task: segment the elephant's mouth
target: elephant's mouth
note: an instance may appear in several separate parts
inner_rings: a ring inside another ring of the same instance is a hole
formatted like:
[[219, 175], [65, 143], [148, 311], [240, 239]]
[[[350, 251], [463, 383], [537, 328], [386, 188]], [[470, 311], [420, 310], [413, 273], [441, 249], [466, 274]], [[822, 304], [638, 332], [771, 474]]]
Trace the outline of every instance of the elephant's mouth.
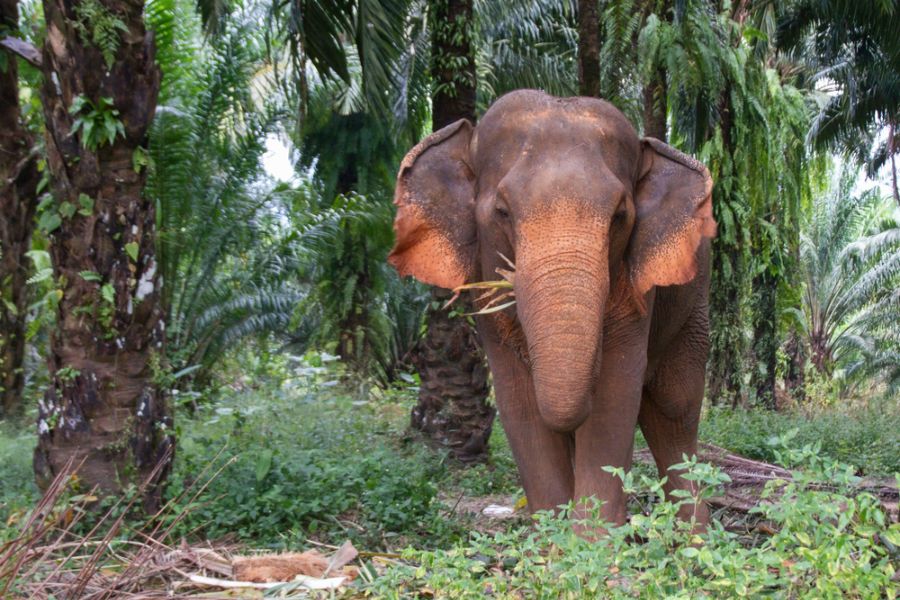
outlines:
[[505, 266], [495, 269], [499, 279], [471, 283], [459, 286], [453, 290], [454, 295], [444, 307], [449, 308], [464, 292], [469, 292], [474, 310], [467, 316], [490, 316], [493, 320], [502, 344], [514, 351], [523, 364], [530, 367], [531, 361], [526, 338], [518, 317], [515, 292], [515, 275], [516, 267], [514, 261], [497, 251]]

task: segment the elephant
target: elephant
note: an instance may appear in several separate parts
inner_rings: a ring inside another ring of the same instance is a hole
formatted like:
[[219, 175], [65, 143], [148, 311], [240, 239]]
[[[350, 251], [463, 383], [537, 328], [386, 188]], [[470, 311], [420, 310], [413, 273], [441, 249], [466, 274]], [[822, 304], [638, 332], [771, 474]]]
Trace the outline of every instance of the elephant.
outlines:
[[[692, 483], [671, 467], [696, 451], [708, 348], [709, 241], [715, 237], [710, 174], [703, 164], [656, 139], [640, 137], [625, 116], [609, 102], [587, 97], [559, 98], [534, 90], [517, 90], [498, 98], [475, 126], [463, 119], [432, 133], [408, 152], [400, 165], [395, 192], [395, 244], [387, 259], [402, 276], [410, 275], [424, 283], [449, 289], [498, 277], [498, 270], [514, 264], [514, 305], [488, 314], [475, 314], [476, 325], [493, 377], [496, 402], [531, 511], [554, 509], [573, 500], [586, 512], [585, 497], [600, 501], [599, 516], [607, 523], [624, 524], [627, 510], [621, 480], [602, 467], [631, 467], [636, 426], [640, 426], [671, 498], [673, 490], [687, 490], [697, 496]], [[700, 501], [682, 504], [678, 516], [706, 526], [709, 509]]]

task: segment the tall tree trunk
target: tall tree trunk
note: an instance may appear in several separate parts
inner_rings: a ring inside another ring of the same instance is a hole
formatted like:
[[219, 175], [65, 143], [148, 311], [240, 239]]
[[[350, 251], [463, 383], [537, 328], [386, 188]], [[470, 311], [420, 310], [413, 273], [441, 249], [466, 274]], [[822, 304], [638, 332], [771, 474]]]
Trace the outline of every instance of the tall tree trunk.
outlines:
[[[39, 177], [33, 138], [26, 128], [19, 109], [17, 58], [13, 54], [0, 49], [0, 217], [0, 317], [0, 417], [6, 417], [22, 411], [21, 396], [24, 384], [23, 366], [25, 350], [25, 316], [27, 304], [27, 279], [28, 268], [25, 254], [29, 249], [34, 223], [36, 189]], [[0, 32], [15, 32], [18, 26], [17, 0], [0, 0]]]
[[[660, 64], [653, 72], [650, 80], [645, 83], [642, 92], [642, 123], [644, 136], [656, 138], [662, 141], [667, 141], [667, 74], [664, 66]], [[661, 21], [668, 21], [671, 0], [643, 0], [640, 4], [641, 16], [641, 26], [635, 30], [632, 39], [633, 56], [638, 57], [639, 35], [648, 17], [652, 14], [656, 14]]]
[[[743, 361], [745, 344], [743, 332], [742, 307], [742, 290], [746, 265], [740, 242], [743, 236], [737, 219], [726, 220], [721, 218], [719, 213], [724, 207], [737, 204], [739, 200], [734, 198], [733, 187], [722, 185], [725, 179], [734, 177], [734, 164], [732, 159], [735, 149], [732, 129], [733, 125], [730, 103], [730, 90], [726, 87], [720, 99], [721, 128], [725, 156], [713, 191], [715, 216], [719, 225], [718, 233], [712, 244], [712, 277], [710, 289], [710, 354], [708, 364], [708, 396], [713, 404], [729, 404], [734, 407], [742, 402]], [[726, 223], [734, 224], [731, 231], [725, 228]]]
[[662, 141], [667, 141], [667, 105], [666, 101], [667, 91], [667, 83], [666, 72], [662, 67], [655, 71], [653, 79], [643, 88], [643, 121], [644, 135], [658, 139]]
[[[418, 402], [411, 415], [411, 425], [449, 449], [457, 459], [467, 463], [482, 460], [488, 456], [488, 443], [495, 415], [495, 409], [487, 403], [489, 391], [485, 358], [473, 327], [464, 318], [451, 316], [443, 307], [451, 295], [447, 290], [432, 288], [432, 305], [427, 314], [427, 330], [414, 359], [421, 383]], [[472, 0], [432, 0], [430, 7], [432, 30], [432, 73], [436, 84], [432, 100], [433, 131], [462, 118], [475, 122], [476, 80], [474, 53], [471, 42], [472, 22]]]
[[793, 401], [798, 402], [802, 402], [806, 400], [805, 391], [805, 371], [804, 369], [806, 360], [801, 337], [795, 329], [789, 336], [785, 348], [788, 359], [788, 363], [784, 381], [785, 388]]
[[896, 163], [896, 147], [895, 126], [893, 118], [889, 123], [888, 140], [888, 152], [890, 159], [891, 172], [892, 194], [895, 201], [900, 205], [900, 188], [898, 188], [898, 177]]
[[599, 97], [601, 92], [600, 79], [600, 52], [599, 29], [598, 0], [578, 0], [578, 50], [579, 94], [583, 96]]
[[[104, 493], [119, 493], [130, 483], [142, 485], [144, 510], [153, 511], [159, 504], [163, 481], [171, 463], [173, 443], [171, 418], [165, 396], [153, 378], [163, 361], [163, 327], [155, 247], [155, 213], [153, 203], [142, 196], [146, 173], [135, 158], [145, 151], [148, 130], [155, 111], [159, 85], [152, 34], [143, 29], [143, 0], [83, 0], [76, 2], [43, 1], [47, 30], [43, 53], [44, 84], [41, 93], [46, 124], [46, 144], [53, 192], [62, 223], [51, 235], [51, 252], [55, 276], [63, 291], [48, 360], [51, 382], [39, 410], [39, 439], [33, 460], [38, 485], [46, 485], [71, 456], [82, 463], [79, 475], [85, 487], [97, 486]], [[102, 122], [121, 125], [119, 130], [102, 130]], [[104, 48], [94, 46], [95, 39], [106, 39]]]

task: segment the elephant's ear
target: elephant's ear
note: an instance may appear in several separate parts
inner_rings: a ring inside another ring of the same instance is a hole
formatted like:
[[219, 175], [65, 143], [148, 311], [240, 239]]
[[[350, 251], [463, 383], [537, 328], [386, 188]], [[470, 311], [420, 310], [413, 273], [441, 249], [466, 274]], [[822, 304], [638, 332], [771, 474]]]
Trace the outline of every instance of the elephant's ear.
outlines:
[[398, 208], [394, 223], [396, 242], [387, 260], [403, 276], [410, 275], [425, 283], [449, 289], [462, 285], [473, 275], [476, 257], [476, 231], [474, 207], [474, 174], [469, 165], [469, 146], [473, 131], [472, 125], [466, 120], [460, 120], [428, 136], [408, 153], [401, 164], [397, 180], [394, 203]]
[[694, 159], [653, 138], [644, 138], [642, 142], [642, 163], [635, 194], [636, 220], [628, 251], [630, 277], [638, 302], [642, 304], [645, 293], [653, 287], [683, 284], [693, 279], [698, 271], [697, 251], [702, 239], [715, 237], [716, 227], [712, 212], [712, 180], [706, 167]]

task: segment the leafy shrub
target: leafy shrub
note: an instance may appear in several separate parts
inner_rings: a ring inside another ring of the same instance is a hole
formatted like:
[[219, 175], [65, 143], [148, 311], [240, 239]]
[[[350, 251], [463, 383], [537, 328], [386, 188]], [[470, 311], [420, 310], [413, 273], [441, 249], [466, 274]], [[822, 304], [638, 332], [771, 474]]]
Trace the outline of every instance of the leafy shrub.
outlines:
[[458, 537], [457, 526], [440, 517], [441, 505], [435, 501], [439, 485], [448, 472], [440, 456], [417, 444], [408, 448], [395, 445], [403, 436], [398, 427], [378, 414], [382, 411], [389, 412], [394, 408], [378, 401], [353, 398], [334, 385], [335, 370], [308, 366], [299, 368], [300, 376], [286, 380], [280, 387], [270, 385], [235, 393], [224, 391], [214, 405], [202, 404], [194, 417], [180, 419], [179, 454], [168, 492], [173, 498], [196, 479], [208, 478], [217, 468], [224, 467], [200, 499], [193, 503], [183, 525], [185, 534], [192, 531], [213, 538], [229, 535], [271, 547], [302, 545], [308, 537], [333, 536], [353, 539], [364, 547], [382, 547], [403, 534], [403, 540], [418, 540], [424, 536], [430, 545]]
[[[620, 473], [627, 491], [649, 490], [658, 500], [651, 510], [633, 515], [628, 523], [618, 528], [593, 518], [575, 523], [571, 504], [559, 518], [548, 512], [537, 514], [533, 526], [493, 535], [474, 534], [470, 539], [442, 551], [405, 550], [405, 562], [396, 565], [369, 586], [373, 596], [391, 598], [412, 597], [427, 589], [437, 598], [481, 598], [488, 594], [500, 598], [664, 597], [668, 598], [727, 597], [858, 598], [897, 597], [892, 578], [896, 571], [896, 547], [900, 542], [900, 524], [889, 524], [877, 499], [869, 494], [849, 495], [849, 486], [856, 482], [852, 468], [823, 458], [818, 445], [808, 445], [797, 451], [788, 450], [785, 437], [773, 451], [782, 461], [799, 465], [792, 482], [771, 482], [764, 493], [771, 502], [755, 509], [756, 514], [772, 523], [777, 533], [754, 545], [714, 521], [703, 535], [693, 534], [691, 525], [674, 519], [680, 503], [662, 500], [662, 482], [642, 476], [636, 486], [634, 476]], [[682, 465], [707, 497], [728, 479], [718, 469], [689, 460]], [[608, 528], [608, 535], [595, 542], [576, 535], [573, 525]], [[822, 482], [837, 485], [840, 491], [822, 490]]]

